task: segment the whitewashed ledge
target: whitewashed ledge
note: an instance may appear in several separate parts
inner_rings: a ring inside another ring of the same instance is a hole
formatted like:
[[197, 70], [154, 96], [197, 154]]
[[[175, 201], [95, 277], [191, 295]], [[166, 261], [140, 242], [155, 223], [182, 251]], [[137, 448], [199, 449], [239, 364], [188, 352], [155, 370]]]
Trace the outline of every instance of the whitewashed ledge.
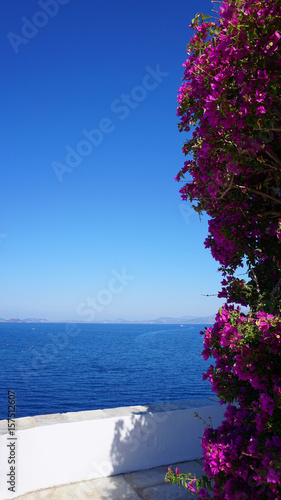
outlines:
[[[195, 412], [208, 423], [210, 417], [214, 428], [221, 424], [225, 408], [215, 398], [210, 398], [164, 403], [145, 406], [136, 406], [99, 410], [36, 416], [16, 419], [16, 441], [8, 433], [8, 420], [0, 420], [0, 500], [12, 499], [29, 492], [51, 487], [156, 467], [173, 463], [199, 459], [202, 455], [201, 442], [204, 425], [200, 419], [195, 417]], [[15, 448], [15, 493], [7, 489], [12, 484], [7, 482], [11, 477], [10, 473], [9, 456], [11, 461], [11, 446], [7, 446], [14, 442]]]

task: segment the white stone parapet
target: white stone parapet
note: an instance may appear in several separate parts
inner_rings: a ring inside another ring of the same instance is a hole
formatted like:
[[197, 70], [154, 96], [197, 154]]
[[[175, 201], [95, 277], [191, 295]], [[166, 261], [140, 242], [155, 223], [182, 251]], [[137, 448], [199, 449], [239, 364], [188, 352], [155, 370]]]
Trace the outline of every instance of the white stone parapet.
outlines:
[[[12, 499], [29, 492], [60, 485], [104, 477], [196, 459], [202, 458], [201, 439], [204, 428], [202, 419], [216, 428], [222, 421], [225, 407], [215, 398], [209, 398], [165, 403], [143, 406], [136, 406], [108, 409], [36, 416], [16, 419], [16, 428], [14, 436], [8, 433], [8, 420], [0, 420], [0, 500]], [[13, 472], [15, 476], [15, 493], [10, 489], [12, 482]], [[195, 418], [195, 412], [199, 414], [199, 418]]]

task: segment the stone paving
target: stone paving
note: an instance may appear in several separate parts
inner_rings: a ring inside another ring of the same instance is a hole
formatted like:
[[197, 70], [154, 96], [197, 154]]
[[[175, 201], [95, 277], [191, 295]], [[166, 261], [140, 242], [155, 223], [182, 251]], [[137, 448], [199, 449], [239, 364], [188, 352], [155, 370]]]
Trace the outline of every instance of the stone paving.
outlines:
[[[164, 478], [167, 471], [167, 466], [156, 467], [156, 468], [127, 473], [113, 476], [50, 488], [30, 493], [17, 497], [17, 500], [141, 500], [190, 500], [196, 497], [184, 488], [165, 483]], [[175, 469], [176, 465], [184, 473], [190, 472], [198, 477], [202, 477], [203, 470], [202, 465], [202, 460], [194, 460], [170, 465]]]

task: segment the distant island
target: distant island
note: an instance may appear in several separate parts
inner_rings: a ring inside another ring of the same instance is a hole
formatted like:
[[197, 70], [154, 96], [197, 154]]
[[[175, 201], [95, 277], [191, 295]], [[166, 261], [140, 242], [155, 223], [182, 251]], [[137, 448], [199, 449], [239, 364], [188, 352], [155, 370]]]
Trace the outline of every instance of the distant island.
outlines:
[[213, 324], [215, 321], [215, 315], [206, 317], [188, 316], [184, 316], [179, 318], [169, 317], [162, 317], [155, 319], [151, 320], [133, 321], [128, 321], [122, 318], [111, 321], [111, 320], [100, 322], [98, 323], [121, 324], [183, 324], [181, 325], [188, 324], [204, 324], [202, 323]]
[[[206, 317], [188, 316], [184, 316], [180, 318], [168, 317], [161, 317], [156, 319], [150, 320], [145, 320], [137, 321], [139, 320], [129, 321], [121, 318], [114, 320], [108, 320], [91, 322], [90, 324], [183, 324], [213, 324], [215, 321], [215, 315], [213, 315]], [[61, 321], [50, 321], [46, 319], [38, 318], [27, 318], [23, 319], [15, 318], [6, 319], [0, 318], [0, 323], [87, 323], [87, 322], [71, 320]]]
[[47, 323], [51, 322], [46, 319], [36, 318], [27, 318], [23, 319], [15, 318], [11, 318], [7, 320], [0, 318], [0, 323]]

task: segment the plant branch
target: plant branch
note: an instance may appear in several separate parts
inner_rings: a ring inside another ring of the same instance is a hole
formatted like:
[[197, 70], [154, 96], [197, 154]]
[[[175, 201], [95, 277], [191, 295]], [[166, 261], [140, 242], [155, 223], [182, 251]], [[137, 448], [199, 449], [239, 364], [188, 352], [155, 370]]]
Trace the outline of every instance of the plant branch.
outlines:
[[232, 187], [233, 186], [233, 182], [234, 176], [233, 174], [230, 182], [230, 183], [228, 187], [218, 199], [218, 201], [222, 199]]
[[259, 131], [281, 131], [281, 128], [255, 128], [252, 130]]
[[257, 290], [259, 297], [260, 299], [261, 297], [261, 293], [259, 285], [256, 274], [255, 273], [253, 269], [251, 269], [252, 274], [255, 282], [256, 284]]
[[218, 294], [201, 294], [201, 296], [206, 296], [207, 297], [214, 296], [218, 296]]
[[271, 294], [271, 296], [274, 296], [278, 291], [281, 285], [281, 277], [272, 291]]
[[239, 188], [246, 191], [251, 192], [254, 194], [256, 194], [268, 199], [272, 200], [274, 203], [281, 204], [281, 200], [273, 197], [269, 195], [258, 190], [252, 189], [254, 188], [249, 188], [245, 186], [236, 186]]
[[256, 214], [260, 217], [269, 216], [281, 218], [281, 212], [277, 213], [279, 212], [271, 211], [267, 211], [269, 212], [266, 212], [262, 214]]
[[265, 151], [265, 153], [273, 159], [277, 164], [281, 166], [281, 160], [279, 160], [279, 158], [270, 151]]

